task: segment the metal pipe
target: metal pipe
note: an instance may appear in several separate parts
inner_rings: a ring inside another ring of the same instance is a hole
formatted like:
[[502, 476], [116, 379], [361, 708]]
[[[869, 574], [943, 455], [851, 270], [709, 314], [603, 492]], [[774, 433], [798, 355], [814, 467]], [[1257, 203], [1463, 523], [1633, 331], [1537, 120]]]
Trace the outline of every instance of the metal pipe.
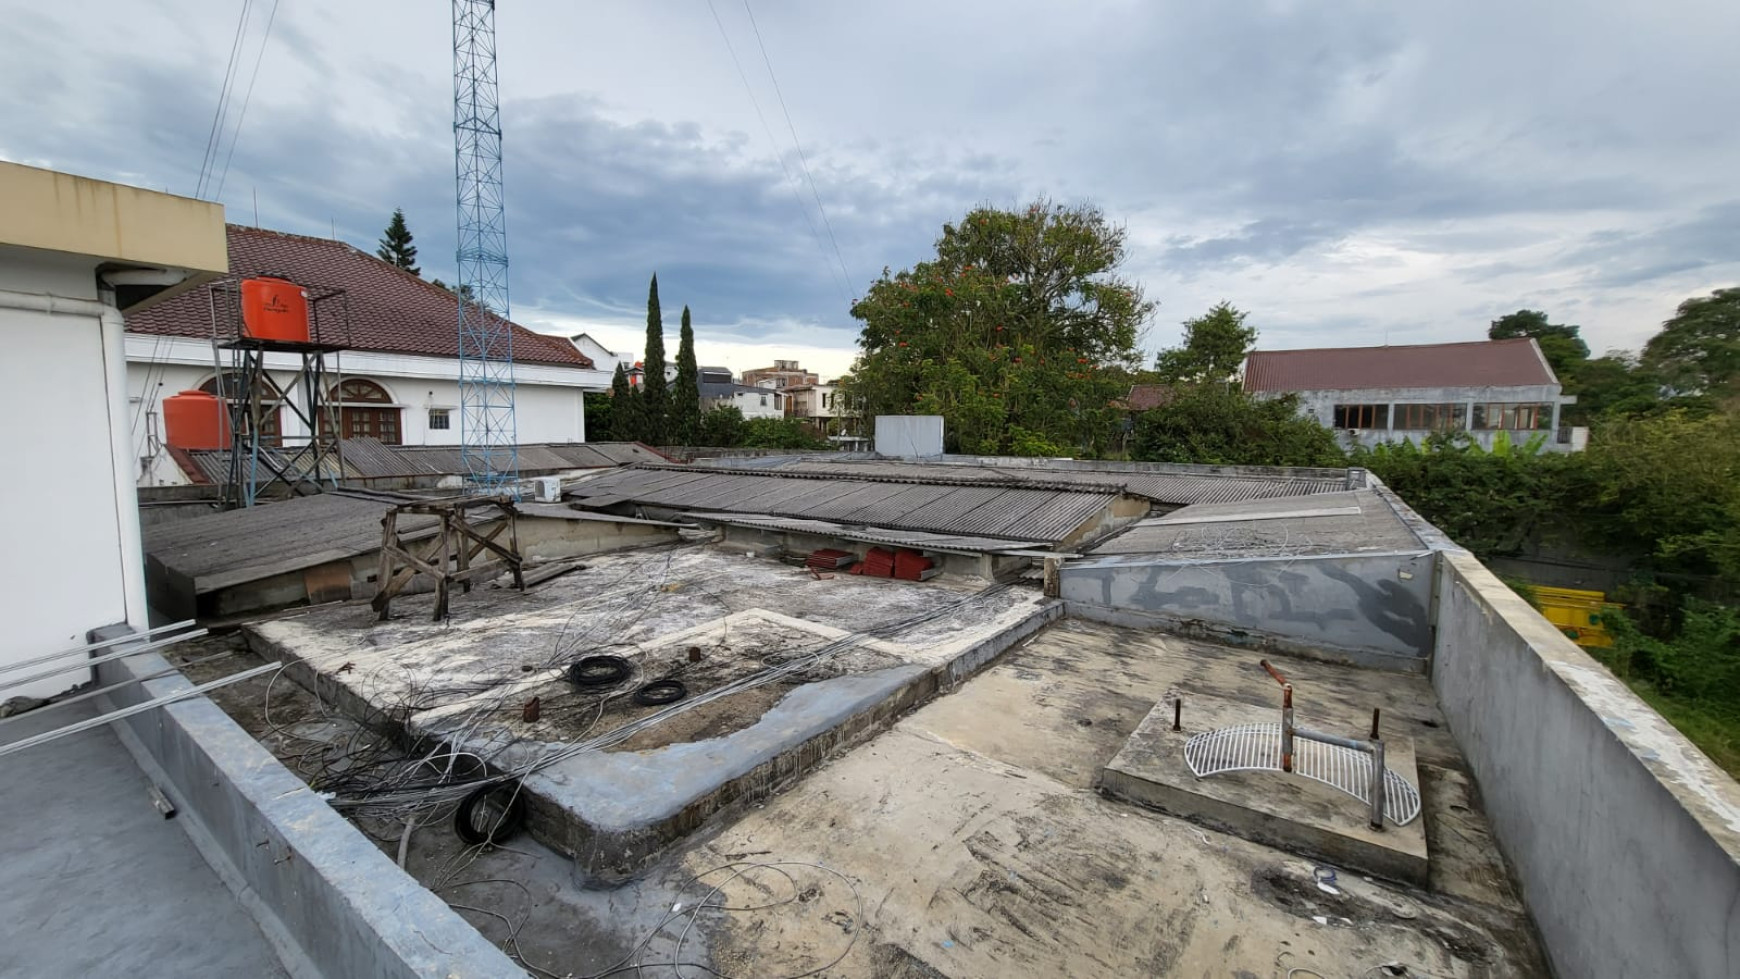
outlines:
[[1374, 740], [1371, 745], [1373, 762], [1371, 792], [1371, 811], [1370, 824], [1373, 829], [1381, 831], [1384, 827], [1384, 812], [1386, 803], [1387, 779], [1384, 744], [1382, 740]]
[[[1282, 770], [1289, 773], [1293, 771], [1294, 739], [1295, 731], [1291, 684], [1283, 684], [1282, 728], [1281, 735]], [[1268, 666], [1265, 660], [1264, 665]]]
[[1175, 733], [1181, 730], [1181, 711], [1182, 699], [1179, 697], [1174, 700], [1174, 721], [1172, 729]]
[[201, 628], [189, 633], [180, 634], [146, 644], [136, 648], [76, 661], [72, 663], [25, 676], [0, 682], [0, 689], [24, 685], [38, 680], [84, 669], [106, 662], [138, 655], [206, 635], [208, 630]]
[[1347, 738], [1329, 734], [1302, 727], [1295, 727], [1293, 732], [1296, 737], [1360, 751], [1371, 754], [1373, 742]]
[[167, 676], [181, 673], [183, 668], [234, 655], [235, 650], [227, 650], [210, 656], [202, 657], [156, 672], [120, 680], [81, 694], [54, 699], [30, 711], [0, 719], [0, 727], [32, 717], [38, 717], [44, 712], [56, 708], [93, 699], [125, 685], [145, 682]]
[[281, 663], [272, 663], [218, 679], [205, 684], [81, 721], [0, 747], [0, 757], [66, 736], [93, 728], [161, 706], [202, 695], [211, 690], [283, 668]]
[[23, 668], [49, 662], [63, 657], [85, 653], [95, 650], [195, 626], [195, 619], [180, 622], [138, 632], [130, 632], [112, 639], [89, 643], [42, 656], [0, 665], [0, 674]]
[[1379, 728], [1380, 712], [1380, 708], [1373, 708], [1370, 738], [1375, 741], [1380, 738]]
[[1263, 659], [1259, 661], [1262, 668], [1282, 686], [1286, 687], [1288, 682], [1269, 661]]

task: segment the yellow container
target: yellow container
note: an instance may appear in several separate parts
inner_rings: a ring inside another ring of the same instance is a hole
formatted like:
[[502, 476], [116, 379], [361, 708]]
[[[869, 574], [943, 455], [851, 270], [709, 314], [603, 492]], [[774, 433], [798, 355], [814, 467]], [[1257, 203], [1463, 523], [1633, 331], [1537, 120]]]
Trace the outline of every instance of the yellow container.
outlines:
[[1589, 647], [1606, 647], [1612, 645], [1612, 638], [1604, 624], [1604, 616], [1617, 613], [1622, 606], [1607, 602], [1603, 592], [1532, 585], [1537, 605], [1542, 614], [1577, 644]]

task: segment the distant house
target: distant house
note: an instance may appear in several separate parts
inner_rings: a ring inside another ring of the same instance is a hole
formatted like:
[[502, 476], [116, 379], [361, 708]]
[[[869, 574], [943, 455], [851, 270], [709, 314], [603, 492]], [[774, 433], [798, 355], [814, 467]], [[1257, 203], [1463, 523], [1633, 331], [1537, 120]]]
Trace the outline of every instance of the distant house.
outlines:
[[1172, 384], [1133, 384], [1120, 406], [1132, 412], [1141, 412], [1151, 410], [1170, 403], [1176, 395], [1178, 389]]
[[752, 369], [743, 372], [742, 381], [744, 385], [771, 387], [776, 390], [799, 385], [812, 385], [821, 382], [818, 374], [802, 369], [797, 360], [776, 360], [772, 367]]
[[851, 429], [850, 416], [844, 409], [837, 389], [838, 381], [833, 382], [795, 385], [787, 388], [782, 392], [786, 397], [786, 414], [811, 426], [820, 433], [832, 436], [843, 434], [842, 428]]
[[710, 382], [703, 379], [699, 385], [703, 411], [734, 404], [740, 411], [745, 419], [762, 418], [783, 418], [785, 413], [784, 404], [785, 395], [779, 391], [767, 388], [728, 382], [724, 383]]
[[618, 363], [626, 367], [632, 366], [634, 361], [631, 353], [613, 351], [586, 333], [571, 335], [568, 339], [581, 354], [594, 362], [598, 369], [612, 371]]
[[1533, 338], [1441, 344], [1268, 351], [1251, 351], [1244, 365], [1244, 389], [1258, 397], [1297, 394], [1301, 413], [1339, 431], [1350, 445], [1410, 440], [1419, 443], [1435, 432], [1461, 431], [1488, 448], [1501, 430], [1517, 442], [1544, 432], [1547, 448], [1563, 451], [1581, 450], [1586, 440], [1586, 429], [1559, 429], [1561, 407], [1575, 402], [1575, 396], [1562, 396], [1560, 383]]

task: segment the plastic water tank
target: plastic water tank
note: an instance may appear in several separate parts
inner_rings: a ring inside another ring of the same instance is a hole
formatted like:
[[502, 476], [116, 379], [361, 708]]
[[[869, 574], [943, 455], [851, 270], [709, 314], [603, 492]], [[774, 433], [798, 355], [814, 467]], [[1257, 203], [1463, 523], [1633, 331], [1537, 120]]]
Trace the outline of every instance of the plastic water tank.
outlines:
[[182, 449], [220, 449], [231, 445], [231, 431], [226, 406], [218, 397], [204, 391], [187, 390], [164, 399], [162, 405], [166, 441], [170, 447]]
[[275, 276], [260, 276], [242, 280], [240, 286], [244, 332], [249, 338], [266, 341], [304, 343], [309, 341], [308, 293], [294, 282]]

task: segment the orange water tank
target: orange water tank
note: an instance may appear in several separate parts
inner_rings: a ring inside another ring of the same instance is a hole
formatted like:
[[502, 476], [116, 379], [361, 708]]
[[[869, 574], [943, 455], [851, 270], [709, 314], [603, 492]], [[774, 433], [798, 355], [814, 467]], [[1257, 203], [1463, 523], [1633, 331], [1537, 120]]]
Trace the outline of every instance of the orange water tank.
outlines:
[[223, 402], [211, 393], [195, 390], [188, 390], [164, 399], [162, 405], [166, 440], [170, 447], [184, 449], [220, 449], [231, 445], [231, 430], [227, 411]]
[[304, 343], [309, 341], [308, 293], [303, 288], [285, 279], [274, 276], [260, 276], [242, 280], [240, 287], [244, 330], [247, 337], [259, 340]]

